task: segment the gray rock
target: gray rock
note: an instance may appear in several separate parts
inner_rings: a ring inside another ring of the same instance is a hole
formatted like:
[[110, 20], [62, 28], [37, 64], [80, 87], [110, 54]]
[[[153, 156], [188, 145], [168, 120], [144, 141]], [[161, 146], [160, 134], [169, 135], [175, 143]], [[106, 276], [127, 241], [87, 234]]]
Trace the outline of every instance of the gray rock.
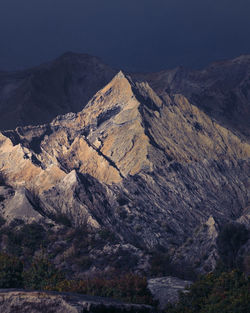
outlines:
[[33, 209], [49, 219], [56, 221], [57, 215], [65, 214], [70, 221], [73, 227], [85, 227], [86, 223], [97, 230], [104, 228], [113, 233], [121, 244], [129, 244], [145, 251], [154, 249], [161, 246], [168, 250], [176, 264], [183, 259], [201, 272], [213, 270], [217, 259], [216, 242], [217, 230], [220, 225], [236, 219], [243, 223], [247, 223], [246, 209], [249, 204], [250, 142], [236, 133], [234, 127], [224, 127], [198, 107], [189, 102], [187, 98], [179, 94], [161, 97], [146, 83], [139, 83], [120, 73], [91, 99], [81, 112], [54, 120], [48, 125], [20, 127], [15, 130], [0, 132], [0, 169], [7, 184], [14, 190], [24, 188], [36, 198], [36, 203], [25, 201], [27, 208], [13, 210], [10, 196], [4, 204], [5, 216], [13, 216], [12, 212], [25, 217], [36, 213]]
[[179, 292], [184, 291], [185, 287], [187, 287], [193, 283], [190, 281], [182, 280], [178, 278], [174, 277], [161, 277], [159, 278], [153, 278], [148, 280], [148, 287], [155, 299], [159, 301], [159, 306], [158, 304], [159, 309], [164, 309], [168, 303], [176, 303], [178, 300], [179, 296]]

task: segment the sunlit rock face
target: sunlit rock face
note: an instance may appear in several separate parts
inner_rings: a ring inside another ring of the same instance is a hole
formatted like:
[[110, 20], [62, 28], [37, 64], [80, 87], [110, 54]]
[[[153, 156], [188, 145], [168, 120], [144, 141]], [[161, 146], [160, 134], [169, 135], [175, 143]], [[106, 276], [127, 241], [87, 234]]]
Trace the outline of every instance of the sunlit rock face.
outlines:
[[190, 102], [197, 106], [209, 116], [215, 119], [224, 126], [235, 132], [240, 136], [250, 138], [250, 130], [249, 126], [250, 114], [250, 55], [243, 55], [232, 60], [222, 61], [213, 63], [204, 69], [200, 70], [193, 70], [180, 67], [170, 70], [162, 71], [157, 73], [139, 74], [134, 75], [139, 79], [147, 80], [155, 91], [164, 98], [169, 93], [173, 94], [180, 93], [187, 97]]
[[[118, 235], [122, 243], [127, 243], [149, 249], [160, 246], [166, 247], [175, 260], [187, 256], [187, 261], [195, 262], [200, 271], [209, 270], [215, 266], [217, 255], [215, 244], [219, 225], [232, 220], [245, 220], [245, 210], [249, 205], [249, 167], [250, 146], [246, 137], [237, 133], [234, 126], [228, 127], [196, 105], [181, 94], [163, 93], [155, 82], [156, 93], [147, 82], [139, 82], [120, 72], [105, 87], [99, 90], [80, 112], [57, 116], [51, 123], [35, 126], [18, 127], [14, 130], [2, 131], [0, 138], [0, 168], [3, 178], [1, 193], [1, 212], [10, 222], [14, 217], [13, 204], [18, 196], [22, 195], [22, 204], [28, 199], [30, 207], [22, 206], [16, 211], [18, 218], [40, 221], [63, 213], [71, 220], [73, 225], [80, 227], [86, 222], [94, 228], [106, 227]], [[191, 238], [194, 242], [198, 242], [197, 233], [202, 237], [202, 242], [191, 258], [183, 244]], [[208, 256], [204, 263], [204, 255], [207, 248], [213, 256]]]

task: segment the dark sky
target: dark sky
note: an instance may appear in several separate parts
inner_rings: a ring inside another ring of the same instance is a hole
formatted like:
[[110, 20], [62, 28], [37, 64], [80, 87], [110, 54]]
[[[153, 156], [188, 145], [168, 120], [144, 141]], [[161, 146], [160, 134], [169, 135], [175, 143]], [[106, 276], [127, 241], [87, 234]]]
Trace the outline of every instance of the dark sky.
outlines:
[[67, 51], [72, 51], [92, 54], [100, 57], [108, 64], [128, 70], [151, 71], [183, 65], [189, 67], [201, 67], [212, 61], [233, 57], [243, 54], [250, 54], [250, 0], [89, 0], [0, 0], [0, 69], [13, 69], [29, 67], [52, 59]]

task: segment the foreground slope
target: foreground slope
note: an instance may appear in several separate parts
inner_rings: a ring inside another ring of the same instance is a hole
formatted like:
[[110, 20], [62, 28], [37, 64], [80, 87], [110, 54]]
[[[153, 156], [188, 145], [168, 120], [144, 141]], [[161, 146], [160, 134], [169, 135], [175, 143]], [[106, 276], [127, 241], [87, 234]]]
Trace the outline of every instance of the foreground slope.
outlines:
[[17, 217], [30, 222], [34, 220], [44, 223], [51, 222], [56, 223], [55, 217], [63, 213], [70, 219], [73, 225], [80, 227], [86, 222], [95, 229], [105, 228], [115, 233], [123, 244], [128, 243], [144, 249], [150, 249], [160, 246], [164, 247], [172, 254], [181, 258], [180, 248], [185, 241], [195, 235], [197, 228], [206, 226], [206, 230], [194, 251], [191, 262], [196, 262], [198, 267], [210, 269], [214, 267], [217, 255], [215, 245], [217, 226], [227, 222], [242, 218], [244, 223], [248, 224], [247, 209], [249, 202], [250, 144], [219, 124], [181, 95], [159, 97], [146, 82], [135, 82], [121, 72], [92, 98], [81, 112], [59, 116], [50, 123], [39, 126], [20, 127], [12, 131], [3, 131], [0, 138], [0, 168], [4, 182], [1, 188], [1, 211], [5, 218], [10, 221]]
[[145, 305], [140, 305], [123, 303], [112, 299], [68, 293], [49, 292], [42, 291], [44, 292], [27, 291], [11, 289], [0, 289], [0, 308], [2, 312], [10, 313], [15, 312], [20, 312], [20, 313], [29, 311], [35, 313], [51, 312], [72, 313], [87, 312], [91, 313], [98, 312], [115, 312], [148, 313], [152, 313], [155, 311], [153, 307]]

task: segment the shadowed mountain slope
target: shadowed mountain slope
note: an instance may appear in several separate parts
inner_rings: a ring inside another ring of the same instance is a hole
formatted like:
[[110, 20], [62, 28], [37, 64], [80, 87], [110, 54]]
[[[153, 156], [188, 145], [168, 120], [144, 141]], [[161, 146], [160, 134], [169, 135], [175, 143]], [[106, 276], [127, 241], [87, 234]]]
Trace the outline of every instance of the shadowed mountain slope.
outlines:
[[1, 118], [0, 129], [12, 129], [18, 126], [33, 125], [42, 124], [50, 121], [59, 114], [64, 114], [70, 112], [76, 112], [80, 111], [92, 96], [109, 81], [118, 72], [103, 63], [97, 58], [86, 54], [78, 54], [68, 52], [52, 62], [31, 69], [14, 72], [0, 72], [0, 112]]
[[157, 73], [153, 73], [134, 75], [139, 79], [146, 80], [158, 94], [164, 98], [165, 95], [170, 93], [174, 94], [179, 93], [187, 97], [190, 102], [198, 107], [211, 117], [215, 119], [221, 124], [239, 134], [250, 138], [250, 133], [250, 55], [244, 55], [231, 60], [223, 61], [214, 63], [202, 70], [191, 70], [180, 67], [172, 70], [162, 71]]

